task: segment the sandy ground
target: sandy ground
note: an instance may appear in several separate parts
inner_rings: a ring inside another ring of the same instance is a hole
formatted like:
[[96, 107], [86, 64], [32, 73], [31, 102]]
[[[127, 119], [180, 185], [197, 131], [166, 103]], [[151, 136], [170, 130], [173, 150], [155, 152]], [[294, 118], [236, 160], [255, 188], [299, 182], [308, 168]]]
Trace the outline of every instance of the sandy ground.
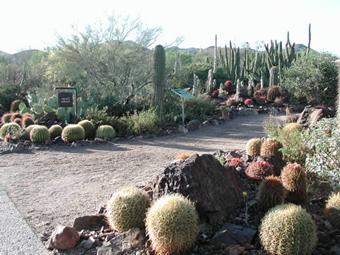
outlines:
[[36, 233], [40, 236], [44, 233], [49, 233], [58, 224], [71, 225], [76, 217], [95, 213], [109, 198], [111, 193], [123, 186], [133, 184], [139, 184], [152, 180], [162, 168], [175, 158], [180, 152], [195, 152], [200, 153], [213, 152], [219, 149], [226, 150], [243, 148], [249, 138], [263, 136], [263, 129], [262, 124], [267, 115], [260, 115], [247, 117], [238, 117], [221, 125], [204, 127], [199, 130], [186, 135], [180, 134], [150, 139], [137, 139], [109, 144], [102, 144], [87, 146], [68, 147], [64, 146], [56, 147], [46, 150], [24, 153], [13, 153], [0, 156], [0, 189], [5, 189], [19, 211]]

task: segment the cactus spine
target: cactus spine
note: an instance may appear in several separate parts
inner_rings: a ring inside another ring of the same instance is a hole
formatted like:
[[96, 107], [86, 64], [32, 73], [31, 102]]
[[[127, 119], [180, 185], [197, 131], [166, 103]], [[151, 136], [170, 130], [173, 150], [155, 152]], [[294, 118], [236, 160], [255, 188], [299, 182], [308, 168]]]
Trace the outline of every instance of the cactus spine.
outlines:
[[166, 80], [165, 57], [165, 51], [162, 45], [157, 45], [155, 48], [154, 52], [153, 73], [153, 105], [157, 110], [160, 119], [162, 118], [163, 106], [163, 101], [165, 89]]

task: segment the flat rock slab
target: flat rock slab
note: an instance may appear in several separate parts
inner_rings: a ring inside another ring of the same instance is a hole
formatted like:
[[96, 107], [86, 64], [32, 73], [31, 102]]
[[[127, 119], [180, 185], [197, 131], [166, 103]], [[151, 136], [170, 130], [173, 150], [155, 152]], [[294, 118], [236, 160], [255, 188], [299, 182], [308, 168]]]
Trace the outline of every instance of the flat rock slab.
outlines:
[[0, 254], [13, 255], [21, 254], [30, 255], [47, 255], [48, 253], [42, 243], [34, 233], [20, 214], [13, 203], [9, 198], [5, 192], [0, 190], [0, 250]]

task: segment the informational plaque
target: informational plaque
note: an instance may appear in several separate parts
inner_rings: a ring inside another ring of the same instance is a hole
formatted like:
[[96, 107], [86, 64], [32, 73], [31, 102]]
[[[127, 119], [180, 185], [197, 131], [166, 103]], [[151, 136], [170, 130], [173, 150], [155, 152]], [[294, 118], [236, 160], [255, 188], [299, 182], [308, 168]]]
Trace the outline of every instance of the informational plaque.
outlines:
[[73, 107], [73, 93], [71, 92], [59, 92], [58, 95], [58, 106], [61, 107]]

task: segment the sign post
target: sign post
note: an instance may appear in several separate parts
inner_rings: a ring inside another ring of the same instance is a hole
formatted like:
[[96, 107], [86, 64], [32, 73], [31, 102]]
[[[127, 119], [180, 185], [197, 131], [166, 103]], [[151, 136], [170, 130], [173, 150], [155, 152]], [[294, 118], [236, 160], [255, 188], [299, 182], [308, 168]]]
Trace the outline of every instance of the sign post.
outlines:
[[[65, 108], [75, 107], [74, 108], [76, 118], [77, 116], [77, 89], [74, 87], [56, 87], [55, 90], [57, 91], [58, 103], [58, 107]], [[74, 101], [74, 97], [75, 95], [75, 99]]]
[[185, 125], [185, 100], [193, 98], [193, 95], [191, 94], [187, 91], [183, 89], [177, 88], [172, 89], [170, 90], [181, 98], [182, 114], [182, 122], [183, 128]]

